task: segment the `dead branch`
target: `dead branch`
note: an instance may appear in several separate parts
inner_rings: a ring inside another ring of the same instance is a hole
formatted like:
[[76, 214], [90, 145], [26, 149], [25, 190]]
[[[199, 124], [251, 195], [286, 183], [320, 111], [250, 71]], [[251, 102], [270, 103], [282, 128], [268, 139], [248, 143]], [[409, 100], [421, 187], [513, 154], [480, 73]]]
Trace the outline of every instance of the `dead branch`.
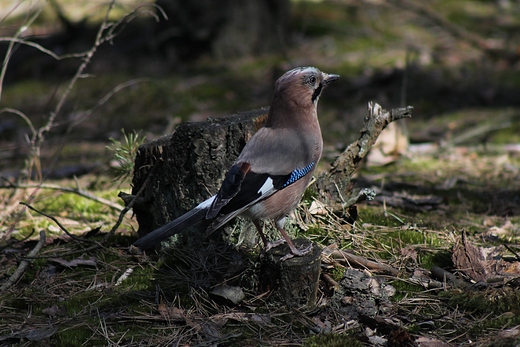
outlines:
[[511, 121], [506, 121], [506, 122], [478, 125], [477, 126], [467, 130], [448, 141], [448, 144], [453, 145], [459, 145], [472, 139], [484, 137], [493, 132], [511, 127]]
[[[1, 100], [3, 83], [7, 69], [8, 64], [12, 54], [14, 47], [15, 41], [10, 41], [2, 66], [2, 68], [0, 71], [0, 102]], [[13, 39], [17, 40], [20, 35], [25, 31], [27, 27], [31, 25], [34, 21], [39, 16], [43, 9], [42, 7], [34, 13], [27, 22], [18, 29], [13, 38]]]
[[[334, 162], [330, 171], [322, 174], [317, 179], [316, 185], [319, 192], [325, 203], [331, 206], [334, 206], [334, 210], [338, 209], [336, 205], [341, 201], [339, 209], [345, 209], [360, 199], [360, 195], [352, 199], [352, 192], [351, 181], [357, 169], [358, 165], [367, 154], [385, 127], [392, 122], [397, 120], [411, 117], [413, 107], [411, 106], [404, 108], [393, 109], [389, 111], [384, 110], [381, 106], [373, 102], [368, 102], [368, 115], [361, 130], [361, 134], [359, 139], [347, 147], [343, 153]], [[368, 200], [373, 194], [364, 190], [363, 194]]]
[[82, 242], [97, 243], [97, 242], [91, 240], [83, 239], [74, 235], [67, 230], [56, 218], [37, 209], [24, 202], [20, 202], [20, 204], [25, 206], [30, 209], [50, 219], [55, 222], [62, 231], [63, 231], [70, 237], [74, 240]]
[[[0, 288], [0, 292], [4, 293], [3, 292], [9, 288], [20, 279], [28, 265], [34, 260], [30, 259], [27, 259], [21, 261], [17, 269], [11, 276]], [[28, 258], [34, 258], [44, 245], [46, 238], [45, 232], [42, 230], [40, 233], [40, 239], [32, 251], [28, 254]]]
[[398, 275], [398, 270], [390, 266], [374, 261], [370, 260], [366, 258], [349, 253], [343, 250], [335, 249], [325, 248], [322, 253], [325, 263], [329, 262], [328, 258], [333, 260], [342, 265], [347, 266], [351, 266], [353, 265], [357, 267], [365, 268], [369, 270], [389, 273], [394, 276]]
[[[109, 16], [115, 4], [115, 0], [111, 0], [106, 11], [105, 16], [98, 30], [93, 46], [86, 52], [62, 56], [54, 58], [62, 59], [66, 57], [82, 57], [83, 61], [70, 81], [58, 101], [56, 106], [49, 116], [46, 123], [37, 130], [30, 124], [30, 120], [22, 113], [7, 109], [2, 109], [2, 112], [12, 112], [22, 117], [25, 121], [29, 123], [32, 131], [32, 136], [27, 141], [31, 149], [28, 160], [26, 161], [25, 168], [30, 178], [32, 169], [37, 169], [40, 180], [44, 181], [41, 173], [40, 150], [46, 134], [53, 128], [55, 119], [61, 110], [65, 102], [76, 83], [78, 79], [85, 77], [84, 71], [91, 61], [99, 46], [105, 42], [110, 41], [118, 34], [113, 31], [120, 27], [122, 23], [133, 19], [139, 11], [142, 6], [131, 12], [120, 20], [114, 23], [109, 22]], [[91, 114], [95, 110], [109, 99], [113, 94], [135, 82], [135, 80], [128, 83], [119, 85], [109, 93], [96, 105], [91, 110], [87, 111], [87, 115]], [[39, 11], [26, 22], [24, 26], [20, 28], [14, 38], [9, 38], [10, 42], [10, 47], [14, 45], [25, 28], [35, 20], [41, 11]], [[1, 88], [6, 67], [11, 55], [12, 48], [7, 54], [0, 74], [0, 98], [1, 96]], [[10, 234], [20, 219], [26, 209], [24, 208], [17, 217], [7, 232], [6, 236]], [[28, 199], [29, 204], [33, 200], [39, 190], [37, 187]], [[109, 207], [118, 209], [123, 214], [127, 212], [119, 206], [109, 203]], [[87, 194], [82, 194], [82, 192], [74, 191], [74, 193], [80, 194], [88, 198], [92, 198]], [[43, 47], [33, 46], [43, 52], [48, 54]], [[76, 123], [68, 127], [67, 132], [69, 132]], [[49, 166], [53, 167], [57, 156]], [[152, 15], [157, 18], [157, 14]]]
[[[46, 124], [39, 129], [36, 136], [31, 139], [31, 145], [33, 152], [33, 159], [39, 162], [40, 153], [40, 149], [45, 137], [45, 134], [53, 127], [55, 118], [61, 110], [69, 94], [72, 90], [78, 79], [83, 77], [83, 72], [89, 64], [92, 58], [101, 44], [103, 39], [103, 34], [108, 26], [108, 17], [116, 1], [112, 0], [109, 4], [105, 16], [96, 36], [95, 43], [85, 56], [82, 63], [71, 80], [69, 82], [64, 92], [58, 102], [54, 110], [50, 114]], [[31, 170], [31, 166], [26, 169]]]
[[342, 250], [338, 250], [332, 253], [332, 257], [339, 261], [346, 261], [347, 263], [354, 264], [358, 266], [364, 267], [370, 270], [375, 271], [387, 272], [395, 276], [398, 275], [398, 270], [390, 266], [374, 261], [368, 259], [363, 257], [354, 255]]

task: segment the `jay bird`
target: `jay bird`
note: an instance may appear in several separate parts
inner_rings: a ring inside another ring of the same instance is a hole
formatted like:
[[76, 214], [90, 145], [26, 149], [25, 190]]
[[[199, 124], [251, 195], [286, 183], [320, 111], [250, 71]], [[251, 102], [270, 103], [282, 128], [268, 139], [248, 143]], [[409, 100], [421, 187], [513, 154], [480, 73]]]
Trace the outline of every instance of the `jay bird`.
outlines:
[[317, 115], [317, 105], [321, 92], [331, 82], [338, 79], [339, 75], [324, 73], [314, 67], [300, 67], [288, 71], [276, 81], [271, 105], [264, 127], [260, 128], [245, 146], [226, 176], [218, 193], [203, 202], [183, 215], [137, 240], [134, 245], [142, 249], [150, 249], [167, 237], [174, 235], [204, 219], [212, 221], [208, 228], [209, 233], [219, 228], [238, 215], [243, 215], [252, 219], [266, 248], [271, 248], [274, 244], [268, 243], [260, 224], [260, 220], [274, 220], [276, 226], [279, 231], [290, 248], [292, 255], [301, 256], [310, 251], [312, 245], [304, 249], [298, 249], [293, 243], [284, 229], [285, 218], [298, 204], [311, 179], [322, 154], [323, 141]]

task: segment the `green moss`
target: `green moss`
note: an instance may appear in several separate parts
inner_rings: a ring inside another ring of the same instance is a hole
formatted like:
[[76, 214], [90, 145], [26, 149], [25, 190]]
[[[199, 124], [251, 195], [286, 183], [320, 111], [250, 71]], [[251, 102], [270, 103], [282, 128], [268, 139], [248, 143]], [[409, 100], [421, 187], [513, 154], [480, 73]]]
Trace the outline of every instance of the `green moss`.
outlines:
[[313, 186], [309, 186], [305, 191], [302, 198], [302, 200], [308, 207], [318, 196], [318, 195]]
[[403, 225], [402, 221], [399, 220], [393, 216], [384, 212], [382, 209], [374, 208], [368, 208], [365, 206], [359, 206], [358, 213], [359, 217], [358, 222], [365, 224], [365, 223], [380, 226], [384, 226], [395, 227]]
[[477, 314], [486, 315], [490, 313], [494, 313], [498, 314], [506, 312], [511, 312], [520, 318], [520, 292], [508, 287], [504, 287], [502, 288], [493, 288], [483, 291], [477, 291], [451, 292], [443, 294], [443, 296], [449, 296], [449, 301], [450, 305], [457, 306]]
[[152, 286], [155, 274], [153, 269], [142, 267], [134, 268], [132, 273], [126, 280], [121, 283], [121, 289], [142, 290], [147, 290]]
[[35, 231], [40, 230], [48, 230], [50, 225], [54, 224], [50, 219], [42, 218], [34, 218], [25, 223], [18, 228], [18, 232], [15, 235], [17, 239], [23, 239], [30, 236], [33, 237], [37, 237], [38, 233]]
[[520, 324], [520, 293], [515, 289], [507, 287], [501, 288], [490, 288], [485, 290], [475, 291], [471, 289], [455, 290], [444, 292], [440, 292], [439, 296], [446, 299], [451, 307], [456, 307], [458, 310], [469, 313], [476, 323], [468, 327], [465, 327], [457, 333], [468, 333], [469, 337], [475, 339], [491, 333], [497, 330], [502, 330], [507, 328], [516, 326]]
[[[96, 222], [101, 220], [110, 221], [112, 220], [111, 216], [106, 214], [110, 211], [110, 208], [106, 205], [73, 193], [63, 193], [56, 196], [56, 194], [41, 197], [41, 199], [34, 205], [37, 209], [50, 215], [57, 216], [64, 216], [64, 212], [68, 218], [81, 219], [92, 222]], [[93, 192], [93, 194], [106, 199], [113, 199], [118, 193], [114, 190], [111, 191]], [[47, 226], [55, 223], [49, 220], [48, 220], [45, 222]]]
[[337, 266], [333, 268], [331, 273], [330, 274], [333, 279], [338, 282], [342, 279], [344, 278], [345, 274], [345, 268], [344, 268], [340, 266]]
[[[104, 342], [99, 340], [94, 333], [95, 325], [90, 328], [86, 322], [85, 323], [66, 328], [57, 332], [52, 338], [51, 340], [56, 347], [62, 347], [85, 346], [92, 346]], [[92, 323], [97, 325], [96, 321]]]
[[395, 280], [390, 283], [396, 290], [396, 294], [390, 299], [394, 302], [398, 302], [404, 298], [416, 294], [424, 291], [423, 287], [416, 284], [399, 279]]
[[303, 347], [361, 347], [364, 345], [354, 337], [347, 334], [338, 334], [328, 333], [314, 336], [307, 339], [303, 342]]

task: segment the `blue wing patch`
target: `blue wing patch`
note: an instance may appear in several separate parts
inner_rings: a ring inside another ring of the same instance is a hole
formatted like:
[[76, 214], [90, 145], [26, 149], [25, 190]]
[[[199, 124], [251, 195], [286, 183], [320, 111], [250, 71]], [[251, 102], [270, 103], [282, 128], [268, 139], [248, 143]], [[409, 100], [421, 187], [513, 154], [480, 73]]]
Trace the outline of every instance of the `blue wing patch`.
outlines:
[[305, 167], [301, 169], [295, 169], [295, 170], [291, 172], [289, 179], [283, 184], [282, 188], [284, 188], [291, 184], [292, 184], [306, 175], [311, 171], [315, 164], [316, 163], [312, 162], [310, 164]]

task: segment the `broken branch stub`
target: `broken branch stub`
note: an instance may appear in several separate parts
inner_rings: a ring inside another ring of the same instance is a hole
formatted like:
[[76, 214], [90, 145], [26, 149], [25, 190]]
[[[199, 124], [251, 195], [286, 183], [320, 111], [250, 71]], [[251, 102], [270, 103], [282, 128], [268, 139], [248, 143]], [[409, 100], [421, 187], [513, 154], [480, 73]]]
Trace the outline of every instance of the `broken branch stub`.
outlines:
[[321, 200], [326, 204], [333, 207], [334, 210], [342, 210], [356, 203], [365, 199], [371, 200], [374, 197], [375, 193], [367, 189], [361, 191], [353, 192], [351, 181], [357, 169], [359, 163], [367, 154], [387, 125], [397, 120], [411, 117], [413, 107], [409, 106], [404, 108], [393, 109], [389, 111], [382, 109], [380, 105], [373, 102], [368, 102], [368, 115], [365, 119], [359, 139], [348, 146], [345, 150], [335, 161], [328, 172], [323, 173], [317, 178], [316, 185], [317, 191]]

